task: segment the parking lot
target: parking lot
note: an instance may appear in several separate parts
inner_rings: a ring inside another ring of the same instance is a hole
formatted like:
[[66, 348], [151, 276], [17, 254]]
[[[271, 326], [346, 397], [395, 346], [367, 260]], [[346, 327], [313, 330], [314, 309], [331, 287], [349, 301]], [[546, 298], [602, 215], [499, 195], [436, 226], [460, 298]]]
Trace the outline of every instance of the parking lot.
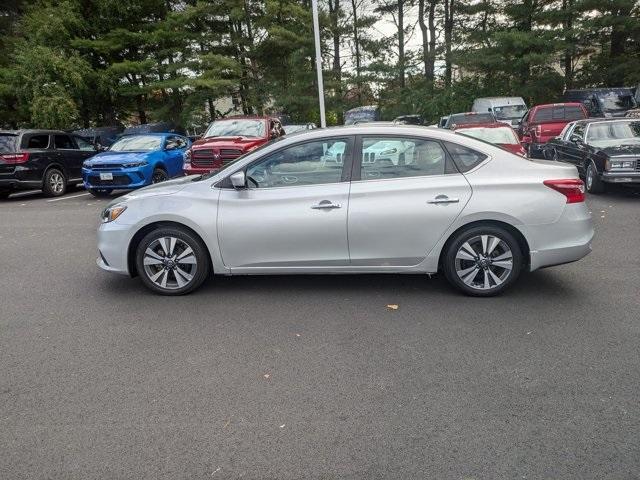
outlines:
[[195, 294], [177, 298], [154, 296], [139, 281], [104, 273], [95, 266], [98, 214], [106, 203], [74, 188], [63, 197], [50, 200], [38, 193], [14, 196], [0, 204], [0, 253], [2, 272], [0, 330], [0, 479], [212, 478], [285, 479], [369, 478], [438, 479], [638, 478], [640, 470], [640, 288], [640, 195], [623, 192], [587, 198], [597, 229], [592, 255], [579, 262], [526, 275], [502, 297], [482, 299], [464, 297], [452, 290], [442, 278], [421, 276], [223, 277], [210, 280]]

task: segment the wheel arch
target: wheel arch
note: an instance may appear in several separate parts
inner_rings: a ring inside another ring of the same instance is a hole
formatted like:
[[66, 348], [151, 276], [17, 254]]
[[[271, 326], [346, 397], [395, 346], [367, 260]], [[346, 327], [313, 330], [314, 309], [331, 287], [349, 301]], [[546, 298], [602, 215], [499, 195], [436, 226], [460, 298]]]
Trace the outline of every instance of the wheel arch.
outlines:
[[170, 227], [182, 229], [197, 238], [205, 248], [209, 264], [210, 272], [213, 273], [213, 264], [208, 246], [200, 234], [188, 226], [180, 222], [163, 220], [161, 221], [157, 221], [143, 226], [134, 234], [127, 248], [127, 266], [130, 276], [134, 277], [138, 275], [135, 256], [138, 246], [143, 238], [149, 233], [157, 229]]
[[521, 250], [525, 265], [526, 267], [530, 262], [530, 248], [528, 243], [521, 231], [511, 224], [500, 220], [488, 219], [490, 220], [478, 220], [467, 223], [459, 227], [449, 235], [440, 251], [438, 261], [438, 270], [442, 269], [442, 263], [450, 244], [451, 244], [458, 235], [464, 231], [479, 226], [492, 226], [504, 229], [514, 236]]

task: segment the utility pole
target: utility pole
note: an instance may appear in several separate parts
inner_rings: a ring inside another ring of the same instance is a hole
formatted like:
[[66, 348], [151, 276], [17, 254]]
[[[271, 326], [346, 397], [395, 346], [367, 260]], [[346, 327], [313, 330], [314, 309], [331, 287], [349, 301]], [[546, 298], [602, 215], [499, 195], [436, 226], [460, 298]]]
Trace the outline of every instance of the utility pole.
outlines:
[[324, 97], [323, 76], [322, 71], [322, 61], [320, 39], [319, 19], [318, 12], [318, 0], [312, 0], [312, 5], [313, 23], [315, 43], [316, 63], [317, 78], [320, 115], [321, 128], [326, 128], [325, 104]]

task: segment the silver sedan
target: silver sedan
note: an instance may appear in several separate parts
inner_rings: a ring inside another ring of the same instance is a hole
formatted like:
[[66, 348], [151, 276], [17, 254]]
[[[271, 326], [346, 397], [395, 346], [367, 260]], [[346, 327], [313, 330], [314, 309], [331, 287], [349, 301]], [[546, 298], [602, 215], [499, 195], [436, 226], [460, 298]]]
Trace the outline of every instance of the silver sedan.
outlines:
[[357, 126], [315, 130], [273, 141], [209, 175], [187, 177], [151, 186], [114, 200], [104, 211], [98, 233], [98, 265], [105, 270], [138, 277], [157, 294], [176, 295], [188, 293], [201, 285], [209, 275], [393, 273], [432, 274], [441, 271], [455, 288], [474, 296], [493, 296], [510, 286], [522, 272], [579, 260], [590, 252], [593, 233], [592, 218], [584, 202], [584, 187], [574, 166], [553, 162], [528, 160], [481, 141], [445, 130], [411, 126]]

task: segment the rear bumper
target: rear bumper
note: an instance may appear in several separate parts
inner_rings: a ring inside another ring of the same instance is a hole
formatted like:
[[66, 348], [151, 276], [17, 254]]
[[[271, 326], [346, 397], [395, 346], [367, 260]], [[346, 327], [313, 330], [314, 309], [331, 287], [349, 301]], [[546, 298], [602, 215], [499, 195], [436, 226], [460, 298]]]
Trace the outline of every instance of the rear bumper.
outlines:
[[42, 181], [38, 180], [21, 180], [13, 178], [0, 178], [0, 190], [7, 191], [29, 190], [34, 189], [38, 189], [42, 188]]
[[8, 170], [6, 165], [0, 175], [0, 190], [7, 191], [35, 189], [39, 189], [42, 188], [42, 171], [22, 165], [17, 165], [13, 168]]
[[592, 218], [585, 203], [568, 204], [559, 219], [552, 224], [519, 226], [519, 228], [529, 243], [530, 251], [530, 270], [533, 271], [541, 268], [573, 262], [579, 260], [590, 253], [594, 231]]

